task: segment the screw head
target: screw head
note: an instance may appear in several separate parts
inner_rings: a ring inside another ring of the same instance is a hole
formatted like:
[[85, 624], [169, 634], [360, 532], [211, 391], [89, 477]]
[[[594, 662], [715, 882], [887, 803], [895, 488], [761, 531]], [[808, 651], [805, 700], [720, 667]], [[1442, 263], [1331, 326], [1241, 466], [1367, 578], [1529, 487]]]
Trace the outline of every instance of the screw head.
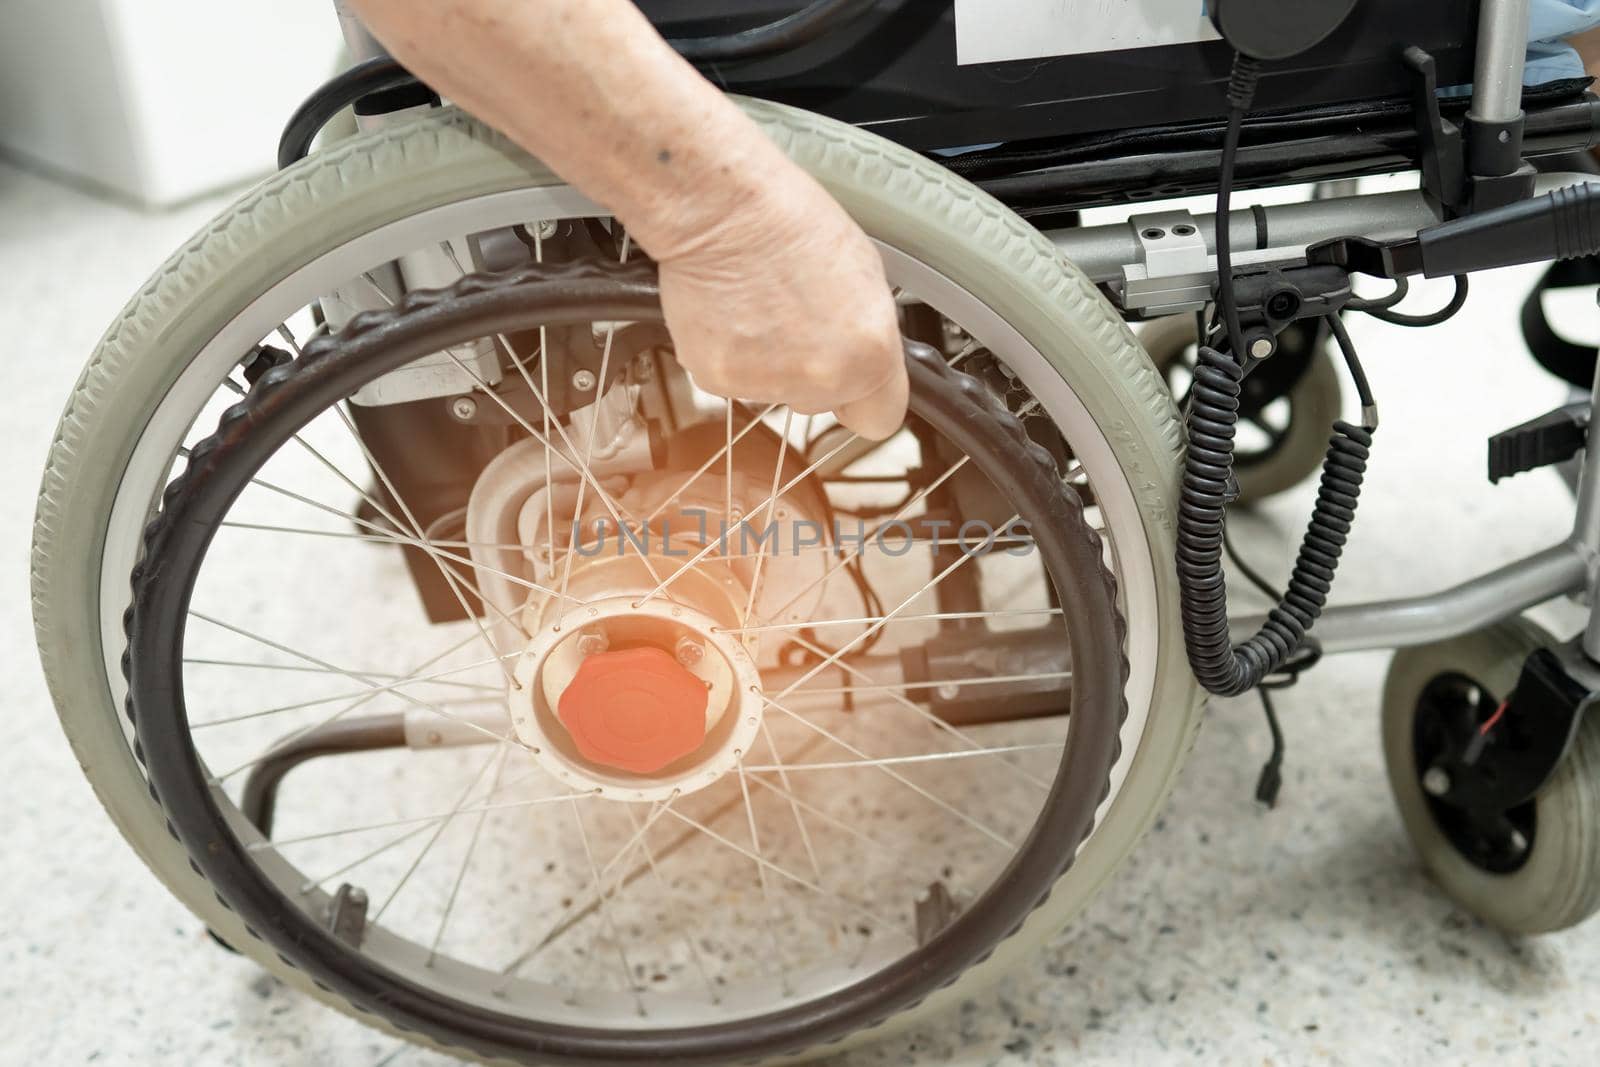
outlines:
[[960, 695], [960, 686], [952, 684], [942, 684], [937, 687], [936, 692], [937, 697], [942, 700], [949, 701], [955, 700]]
[[1265, 359], [1273, 355], [1276, 349], [1274, 341], [1269, 338], [1263, 337], [1254, 341], [1249, 348], [1251, 356], [1258, 359]]
[[597, 627], [586, 627], [580, 633], [577, 639], [577, 650], [579, 654], [585, 657], [596, 655], [605, 652], [609, 647], [609, 640], [605, 632]]
[[680, 664], [686, 667], [691, 667], [702, 661], [705, 655], [705, 648], [691, 636], [685, 635], [678, 640], [675, 646], [675, 654]]
[[573, 374], [571, 381], [573, 388], [581, 392], [587, 392], [595, 388], [596, 378], [592, 371], [585, 369], [580, 369]]
[[537, 235], [542, 240], [552, 238], [557, 232], [558, 223], [554, 220], [545, 220], [537, 223]]
[[1446, 796], [1453, 785], [1450, 776], [1444, 768], [1437, 766], [1427, 768], [1422, 778], [1422, 787], [1427, 794], [1436, 798]]
[[451, 400], [450, 411], [453, 417], [460, 421], [466, 422], [471, 420], [476, 416], [478, 408], [476, 401], [471, 396], [460, 396]]

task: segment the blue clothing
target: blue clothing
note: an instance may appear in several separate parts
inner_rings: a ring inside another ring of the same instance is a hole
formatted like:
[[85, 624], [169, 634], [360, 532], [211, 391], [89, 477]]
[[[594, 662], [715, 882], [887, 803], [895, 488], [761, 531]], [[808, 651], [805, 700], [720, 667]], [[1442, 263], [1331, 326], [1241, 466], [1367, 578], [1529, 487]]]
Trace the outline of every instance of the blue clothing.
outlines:
[[1585, 77], [1586, 73], [1576, 50], [1565, 42], [1565, 38], [1600, 26], [1600, 0], [1531, 0], [1530, 42], [1524, 84], [1535, 85], [1570, 78]]

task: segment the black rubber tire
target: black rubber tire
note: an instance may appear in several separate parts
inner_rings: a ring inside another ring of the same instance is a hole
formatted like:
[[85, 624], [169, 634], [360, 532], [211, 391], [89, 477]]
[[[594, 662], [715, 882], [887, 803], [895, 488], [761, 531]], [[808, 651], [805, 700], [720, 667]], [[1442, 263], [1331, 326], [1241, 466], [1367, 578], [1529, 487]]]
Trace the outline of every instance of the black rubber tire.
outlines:
[[225, 413], [216, 433], [193, 448], [186, 471], [169, 486], [133, 577], [134, 601], [127, 618], [129, 713], [153, 794], [193, 864], [252, 933], [322, 986], [395, 1027], [479, 1056], [528, 1063], [722, 1063], [792, 1055], [879, 1023], [953, 981], [1014, 933], [1045, 898], [1090, 832], [1119, 750], [1118, 732], [1126, 712], [1127, 665], [1113, 579], [1102, 562], [1102, 544], [1046, 451], [1030, 441], [1022, 425], [978, 381], [949, 369], [931, 348], [908, 344], [913, 412], [936, 427], [1012, 497], [1058, 590], [1073, 654], [1073, 719], [1057, 780], [1026, 843], [987, 892], [927, 944], [865, 980], [815, 1000], [724, 1025], [674, 1030], [615, 1030], [540, 1023], [452, 998], [388, 970], [332, 935], [262, 874], [215, 801], [189, 732], [182, 685], [183, 634], [190, 594], [217, 525], [264, 461], [312, 419], [377, 376], [466, 339], [549, 324], [610, 319], [659, 318], [649, 265], [576, 264], [465, 278], [450, 290], [414, 293], [392, 310], [362, 313], [339, 336], [310, 343], [300, 359], [265, 373], [245, 399]]
[[1546, 933], [1574, 926], [1600, 910], [1600, 720], [1591, 715], [1583, 725], [1566, 760], [1535, 800], [1535, 831], [1526, 860], [1514, 872], [1496, 873], [1483, 869], [1461, 854], [1433, 817], [1415, 765], [1413, 727], [1419, 697], [1432, 680], [1444, 674], [1459, 673], [1483, 688], [1492, 699], [1503, 700], [1515, 687], [1528, 653], [1555, 643], [1549, 634], [1525, 620], [1512, 619], [1464, 636], [1397, 652], [1386, 681], [1383, 702], [1383, 742], [1390, 781], [1404, 825], [1427, 869], [1439, 886], [1463, 908], [1501, 929], [1518, 934]]

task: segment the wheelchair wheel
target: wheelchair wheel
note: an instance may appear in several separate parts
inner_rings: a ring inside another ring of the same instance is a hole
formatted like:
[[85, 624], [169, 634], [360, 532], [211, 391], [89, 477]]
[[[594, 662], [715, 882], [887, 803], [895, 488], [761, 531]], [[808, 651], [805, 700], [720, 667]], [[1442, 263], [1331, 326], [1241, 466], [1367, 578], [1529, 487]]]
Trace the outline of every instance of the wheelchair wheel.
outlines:
[[1423, 783], [1433, 755], [1446, 745], [1457, 744], [1489, 718], [1516, 687], [1526, 656], [1553, 640], [1530, 622], [1514, 619], [1459, 638], [1398, 652], [1391, 667], [1384, 690], [1382, 735], [1389, 777], [1404, 825], [1429, 873], [1453, 900], [1487, 922], [1511, 933], [1528, 934], [1556, 931], [1578, 924], [1600, 908], [1600, 723], [1591, 717], [1584, 723], [1564, 765], [1532, 802], [1493, 818], [1474, 818], [1429, 796]]
[[[1294, 487], [1319, 471], [1325, 457], [1329, 429], [1342, 411], [1341, 383], [1335, 359], [1320, 346], [1321, 334], [1315, 323], [1296, 323], [1280, 337], [1280, 351], [1272, 359], [1296, 362], [1294, 382], [1284, 392], [1261, 371], [1246, 380], [1235, 470], [1242, 503], [1261, 500]], [[1142, 331], [1139, 338], [1179, 399], [1185, 395], [1191, 381], [1196, 334], [1191, 316], [1176, 316], [1154, 321]]]
[[[799, 709], [766, 682], [766, 672], [811, 670], [863, 629], [804, 630], [822, 620], [890, 620], [876, 664], [896, 662], [896, 643], [961, 634], [926, 606], [889, 610], [939, 583], [883, 551], [866, 563], [881, 605], [862, 605], [856, 587], [728, 561], [694, 578], [681, 616], [640, 621], [666, 559], [589, 565], [577, 543], [539, 555], [528, 531], [551, 500], [525, 485], [481, 536], [472, 514], [416, 523], [393, 471], [350, 429], [381, 409], [347, 404], [355, 378], [318, 393], [316, 305], [338, 292], [377, 290], [383, 266], [442, 242], [473, 262], [494, 233], [599, 233], [594, 207], [490, 130], [451, 109], [336, 145], [252, 190], [161, 268], [106, 334], [67, 407], [44, 479], [35, 531], [32, 586], [40, 651], [63, 726], [103, 804], [146, 864], [221, 938], [304, 992], [415, 1041], [494, 1060], [741, 1062], [794, 1054], [941, 1014], [1072, 918], [1115, 870], [1159, 808], [1198, 728], [1199, 695], [1184, 658], [1172, 561], [1179, 431], [1169, 396], [1122, 322], [1034, 229], [940, 168], [861, 131], [770, 104], [746, 103], [751, 115], [850, 210], [882, 248], [892, 284], [953, 322], [1011, 376], [1002, 394], [939, 363], [921, 401], [919, 430], [836, 475], [851, 495], [807, 473], [822, 460], [795, 420], [730, 404], [709, 422], [715, 446], [737, 418], [766, 476], [736, 491], [752, 512], [769, 496], [824, 526], [828, 509], [869, 511], [874, 486], [967, 455], [1011, 512], [1041, 517], [1078, 499], [1087, 525], [1047, 522], [1038, 557], [980, 559], [996, 629], [1066, 627], [1075, 702], [1097, 686], [1114, 696], [1074, 715], [956, 726], [936, 711], [988, 675], [880, 684], [860, 666], [831, 669]], [[628, 618], [606, 661], [679, 695], [688, 671], [736, 713], [707, 721], [704, 745], [644, 772], [567, 739], [545, 694], [569, 622], [559, 604], [580, 596]], [[363, 721], [402, 716], [418, 746], [328, 761], [312, 804], [281, 797], [270, 837], [242, 814], [241, 786], [252, 764], [318, 723]], [[419, 351], [499, 352], [513, 381], [540, 347], [537, 327], [479, 320]], [[526, 411], [470, 438], [490, 447], [480, 478], [547, 476], [519, 452], [552, 426]], [[625, 277], [593, 298], [574, 340], [629, 333], [651, 317]], [[630, 406], [671, 361], [654, 340], [631, 350], [622, 376], [598, 374], [599, 390]], [[1070, 469], [1040, 481], [1048, 453], [1024, 442], [1021, 421], [1047, 420], [1070, 447]], [[656, 485], [623, 483], [593, 467], [589, 502], [648, 509]], [[443, 612], [420, 610], [398, 544], [443, 578]], [[703, 475], [695, 434], [670, 432], [661, 461]], [[653, 629], [701, 626], [697, 648], [652, 653]], [[204, 531], [184, 552], [155, 555], [143, 532]], [[399, 406], [460, 420], [465, 407], [443, 397]], [[494, 292], [467, 287], [434, 307], [447, 317]], [[549, 647], [502, 652], [497, 639], [542, 631]], [[190, 456], [231, 457], [224, 469], [183, 475]], [[721, 510], [734, 474], [702, 503]], [[516, 708], [550, 744], [529, 742]]]

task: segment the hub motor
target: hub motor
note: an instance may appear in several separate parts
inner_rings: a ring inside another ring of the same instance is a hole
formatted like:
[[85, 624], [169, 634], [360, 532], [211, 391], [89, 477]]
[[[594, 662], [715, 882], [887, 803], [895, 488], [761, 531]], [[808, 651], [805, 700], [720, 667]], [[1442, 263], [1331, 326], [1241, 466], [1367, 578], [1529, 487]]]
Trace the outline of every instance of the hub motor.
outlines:
[[737, 632], [748, 592], [727, 567], [699, 565], [674, 579], [670, 598], [651, 594], [661, 579], [675, 573], [689, 553], [677, 548], [672, 556], [656, 553], [593, 560], [574, 567], [565, 598], [553, 595], [523, 612], [531, 639], [514, 672], [520, 688], [510, 694], [513, 725], [544, 768], [574, 789], [632, 801], [660, 800], [708, 786], [733, 767], [756, 738], [762, 715], [761, 678], [753, 653]]
[[[762, 712], [759, 635], [742, 629], [750, 619], [781, 613], [792, 622], [814, 617], [827, 586], [825, 506], [809, 481], [797, 481], [768, 505], [781, 445], [753, 432], [720, 475], [697, 471], [713, 453], [680, 455], [664, 470], [648, 469], [650, 450], [631, 447], [627, 436], [643, 432], [637, 421], [619, 419], [616, 437], [598, 441], [606, 454], [622, 458], [607, 480], [618, 506], [643, 526], [623, 532], [598, 493], [558, 474], [566, 459], [553, 451], [552, 483], [544, 484], [545, 456], [529, 453], [490, 469], [473, 492], [467, 520], [483, 588], [495, 596], [496, 644], [518, 657], [509, 702], [514, 729], [543, 767], [572, 789], [635, 802], [660, 800], [705, 787], [733, 768], [759, 732]], [[493, 580], [495, 571], [516, 567], [528, 583]], [[482, 545], [514, 539], [521, 552]]]

